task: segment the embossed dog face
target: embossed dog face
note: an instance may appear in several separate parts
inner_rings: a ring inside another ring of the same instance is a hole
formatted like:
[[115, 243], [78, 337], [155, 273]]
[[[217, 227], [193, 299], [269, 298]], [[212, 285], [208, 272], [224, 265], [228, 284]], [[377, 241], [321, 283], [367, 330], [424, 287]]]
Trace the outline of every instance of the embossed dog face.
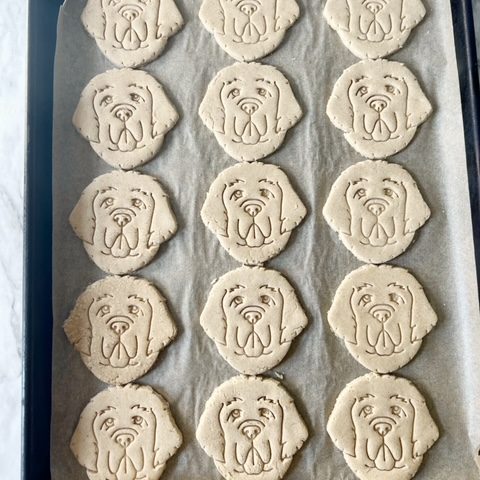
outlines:
[[412, 383], [404, 379], [386, 375], [382, 376], [372, 373], [355, 380], [346, 386], [338, 398], [327, 425], [328, 433], [337, 447], [341, 450], [348, 465], [361, 480], [408, 480], [414, 476], [421, 464], [423, 456], [438, 438], [439, 432], [429, 412], [424, 399]]
[[166, 195], [157, 180], [152, 177], [134, 172], [115, 171], [98, 177], [85, 189], [70, 216], [70, 222], [77, 236], [81, 239], [88, 254], [98, 267], [109, 273], [118, 274], [130, 273], [149, 263], [157, 252], [160, 245], [175, 233], [177, 225]]
[[151, 368], [161, 350], [175, 337], [176, 329], [167, 307], [165, 300], [154, 286], [144, 279], [126, 276], [122, 277], [108, 277], [92, 284], [80, 295], [63, 328], [69, 340], [79, 352], [85, 365], [102, 381], [112, 384], [125, 384], [142, 376]]
[[159, 394], [149, 387], [131, 384], [121, 387], [110, 387], [93, 397], [82, 413], [70, 443], [71, 449], [80, 464], [85, 467], [90, 480], [133, 480], [139, 478], [150, 480], [158, 480], [165, 468], [166, 461], [177, 451], [182, 442], [182, 436], [171, 415], [168, 404]]
[[197, 438], [201, 446], [214, 461], [217, 468], [223, 477], [234, 480], [251, 480], [256, 477], [265, 480], [276, 480], [282, 478], [290, 465], [293, 456], [301, 447], [309, 435], [306, 427], [295, 406], [291, 397], [277, 381], [259, 377], [238, 376], [229, 380], [216, 389], [206, 404], [197, 429]]
[[89, 83], [84, 90], [74, 115], [73, 122], [77, 129], [100, 157], [112, 166], [128, 169], [141, 165], [152, 159], [161, 148], [165, 134], [174, 126], [178, 119], [178, 114], [164, 92], [160, 84], [150, 75], [142, 71], [123, 69], [109, 71], [96, 76]]
[[402, 150], [411, 142], [419, 125], [423, 123], [432, 112], [431, 104], [425, 96], [413, 74], [401, 63], [384, 60], [367, 60], [358, 63], [347, 69], [336, 83], [327, 106], [327, 114], [334, 125], [343, 131], [348, 142], [363, 156], [374, 159], [385, 158]]
[[216, 40], [225, 51], [237, 60], [242, 61], [249, 61], [258, 59], [270, 53], [278, 47], [284, 36], [286, 31], [297, 19], [299, 15], [299, 7], [295, 0], [204, 0], [199, 13], [200, 18], [207, 29], [214, 34]]
[[285, 278], [278, 272], [257, 267], [242, 267], [224, 275], [214, 284], [200, 318], [201, 325], [209, 336], [214, 340], [220, 353], [232, 367], [245, 374], [258, 374], [274, 367], [282, 360], [288, 351], [293, 340], [307, 326], [308, 320], [300, 304], [293, 288]]
[[293, 229], [302, 221], [306, 214], [305, 207], [291, 186], [285, 174], [276, 166], [257, 163], [235, 165], [225, 170], [217, 177], [211, 186], [201, 212], [204, 223], [218, 238], [223, 247], [236, 259], [243, 263], [256, 265], [260, 264], [277, 255], [286, 245]]
[[254, 63], [237, 63], [220, 71], [209, 85], [204, 98], [200, 106], [199, 113], [204, 123], [215, 135], [217, 140], [229, 155], [239, 161], [249, 161], [261, 159], [277, 150], [283, 141], [287, 131], [297, 123], [302, 114], [300, 107], [294, 96], [288, 80], [275, 67]]
[[407, 40], [413, 28], [424, 18], [426, 12], [422, 0], [328, 0], [325, 7], [324, 16], [331, 27], [337, 31], [343, 42], [352, 53], [361, 58], [369, 58], [374, 59], [384, 57], [400, 49]]
[[423, 337], [427, 335], [436, 324], [437, 317], [430, 304], [421, 285], [407, 270], [386, 265], [377, 266], [366, 265], [349, 274], [343, 281], [336, 292], [332, 306], [328, 313], [328, 320], [332, 329], [336, 335], [343, 339], [348, 350], [366, 368], [381, 373], [393, 372], [408, 363], [416, 354], [421, 346]]
[[96, 41], [99, 48], [108, 59], [117, 66], [136, 67], [143, 65], [155, 59], [164, 48], [169, 37], [176, 33], [183, 25], [183, 19], [173, 0], [89, 0], [82, 14], [82, 21], [85, 28]]
[[430, 216], [430, 210], [423, 198], [416, 184], [408, 172], [398, 165], [381, 161], [364, 161], [347, 168], [335, 182], [323, 210], [323, 215], [331, 227], [337, 232], [345, 246], [360, 260], [369, 263], [384, 263], [403, 253], [412, 241], [416, 230], [422, 226]]

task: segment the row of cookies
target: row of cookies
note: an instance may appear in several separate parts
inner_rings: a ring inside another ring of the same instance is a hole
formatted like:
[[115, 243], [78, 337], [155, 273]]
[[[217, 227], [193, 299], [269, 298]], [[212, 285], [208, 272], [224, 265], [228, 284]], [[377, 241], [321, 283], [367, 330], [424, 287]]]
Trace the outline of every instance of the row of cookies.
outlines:
[[213, 340], [221, 356], [235, 369], [244, 375], [232, 378], [215, 389], [205, 406], [197, 430], [197, 439], [224, 478], [234, 480], [279, 480], [285, 475], [294, 455], [308, 438], [308, 431], [289, 394], [278, 381], [259, 375], [273, 368], [283, 360], [292, 342], [307, 325], [308, 320], [294, 289], [286, 278], [277, 271], [265, 268], [264, 263], [277, 255], [285, 248], [293, 230], [305, 217], [306, 209], [282, 169], [258, 161], [275, 152], [283, 142], [288, 131], [303, 115], [289, 82], [282, 73], [272, 66], [250, 62], [268, 54], [279, 45], [287, 29], [300, 14], [295, 0], [271, 1], [231, 1], [205, 0], [200, 9], [201, 20], [223, 49], [240, 62], [222, 69], [210, 83], [199, 109], [200, 117], [226, 152], [240, 163], [221, 172], [211, 185], [201, 212], [202, 220], [232, 257], [244, 265], [225, 274], [214, 283], [199, 321], [207, 335]]
[[382, 59], [403, 46], [411, 31], [425, 16], [426, 11], [420, 0], [403, 2], [328, 0], [323, 15], [352, 53], [365, 59], [345, 70], [335, 85], [327, 106], [327, 115], [355, 150], [368, 159], [346, 169], [334, 183], [323, 210], [325, 220], [338, 234], [343, 244], [360, 260], [368, 264], [349, 274], [339, 286], [328, 314], [328, 321], [334, 333], [343, 340], [347, 349], [356, 360], [372, 372], [349, 383], [339, 395], [327, 424], [327, 432], [357, 477], [362, 480], [382, 479], [407, 480], [416, 475], [425, 454], [438, 438], [439, 431], [422, 396], [409, 380], [384, 374], [395, 371], [408, 363], [419, 351], [423, 339], [437, 323], [437, 316], [430, 304], [420, 283], [405, 269], [384, 264], [402, 254], [413, 241], [415, 233], [430, 218], [430, 210], [411, 175], [404, 168], [384, 160], [407, 147], [413, 139], [417, 129], [430, 115], [432, 107], [415, 77], [405, 65]]
[[[178, 113], [159, 82], [151, 74], [130, 68], [108, 70], [94, 77], [84, 89], [73, 117], [73, 123], [78, 131], [90, 144], [95, 153], [111, 166], [121, 169], [97, 177], [84, 190], [70, 216], [70, 223], [92, 261], [106, 273], [113, 274], [90, 285], [79, 297], [64, 326], [65, 333], [91, 372], [102, 381], [113, 385], [94, 396], [82, 412], [70, 443], [72, 451], [91, 479], [116, 478], [143, 478], [158, 479], [163, 472], [167, 461], [182, 444], [182, 435], [175, 423], [166, 400], [151, 387], [131, 384], [153, 367], [159, 353], [176, 336], [176, 327], [163, 296], [153, 284], [142, 278], [127, 275], [150, 263], [158, 252], [160, 245], [176, 233], [177, 223], [166, 192], [156, 178], [130, 170], [150, 161], [158, 154], [166, 134], [178, 121]], [[82, 15], [82, 23], [107, 58], [118, 67], [137, 67], [153, 60], [161, 53], [169, 37], [181, 28], [184, 21], [173, 0], [158, 2], [102, 2], [88, 0]]]

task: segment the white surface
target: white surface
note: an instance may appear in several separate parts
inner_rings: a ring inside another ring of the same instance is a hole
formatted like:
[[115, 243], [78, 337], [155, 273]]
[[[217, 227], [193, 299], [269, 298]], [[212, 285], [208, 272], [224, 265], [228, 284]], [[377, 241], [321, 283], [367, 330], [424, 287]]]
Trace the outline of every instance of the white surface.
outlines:
[[0, 236], [3, 240], [3, 247], [0, 252], [0, 341], [0, 429], [2, 436], [0, 443], [0, 479], [5, 480], [13, 480], [20, 477], [20, 463], [21, 437], [20, 428], [21, 396], [21, 325], [22, 303], [22, 254], [24, 143], [25, 78], [26, 24], [26, 0], [1, 1], [0, 30], [2, 34], [0, 45], [0, 69], [2, 80], [0, 90], [0, 161], [2, 172], [0, 179]]

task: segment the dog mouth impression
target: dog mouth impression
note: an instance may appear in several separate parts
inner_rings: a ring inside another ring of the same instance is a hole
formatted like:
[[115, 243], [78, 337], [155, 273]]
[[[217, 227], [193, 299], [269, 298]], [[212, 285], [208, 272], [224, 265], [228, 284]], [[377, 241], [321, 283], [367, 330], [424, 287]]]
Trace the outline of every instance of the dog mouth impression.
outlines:
[[233, 40], [238, 43], [254, 44], [264, 40], [264, 36], [267, 30], [267, 23], [265, 17], [261, 11], [261, 6], [258, 0], [242, 0], [236, 5], [241, 14], [234, 19], [234, 31], [238, 38]]
[[139, 4], [124, 4], [117, 11], [117, 20], [114, 27], [114, 35], [119, 47], [125, 50], [133, 51], [143, 47], [143, 43], [147, 40], [148, 34], [148, 26], [143, 17], [145, 7]]
[[359, 16], [359, 29], [360, 33], [359, 38], [362, 40], [367, 40], [371, 42], [381, 42], [385, 40], [390, 40], [393, 38], [391, 34], [393, 29], [393, 23], [391, 14], [385, 13], [384, 10], [387, 2], [384, 0], [365, 0], [363, 5], [367, 11]]
[[392, 240], [395, 234], [395, 222], [392, 216], [387, 214], [390, 204], [388, 200], [380, 198], [370, 198], [363, 203], [364, 213], [361, 218], [361, 232], [365, 240], [360, 243], [374, 247], [383, 247], [396, 242]]
[[247, 305], [239, 312], [244, 321], [240, 325], [236, 327], [236, 342], [238, 346], [236, 353], [252, 358], [256, 358], [271, 352], [267, 350], [272, 342], [272, 334], [270, 325], [266, 323], [262, 322], [266, 314], [265, 309], [258, 305]]
[[141, 447], [135, 444], [139, 433], [133, 428], [126, 427], [117, 429], [112, 436], [115, 447], [108, 451], [108, 468], [110, 472], [116, 480], [136, 480], [138, 473], [142, 471], [144, 467], [144, 453]]
[[368, 458], [372, 461], [376, 469], [382, 471], [391, 471], [396, 468], [401, 468], [396, 464], [402, 459], [404, 446], [401, 438], [396, 432], [397, 422], [393, 419], [389, 417], [377, 417], [371, 420], [370, 425], [373, 431], [371, 437], [367, 439], [366, 448]]
[[110, 110], [111, 116], [109, 120], [108, 131], [110, 142], [110, 151], [131, 152], [138, 148], [143, 139], [144, 135], [143, 125], [141, 121], [136, 118], [138, 115], [137, 106], [126, 103], [119, 103]]
[[245, 145], [254, 145], [268, 141], [265, 137], [268, 130], [268, 122], [267, 115], [262, 110], [263, 102], [261, 98], [251, 97], [241, 97], [236, 103], [237, 107], [237, 111], [233, 119], [233, 126], [235, 137], [233, 141], [237, 143], [241, 143]]
[[382, 143], [392, 139], [398, 138], [398, 135], [394, 135], [398, 128], [398, 122], [397, 115], [394, 110], [390, 108], [391, 100], [387, 95], [373, 95], [366, 100], [366, 110], [363, 116], [363, 126], [365, 135], [364, 139]]
[[239, 246], [246, 246], [252, 248], [258, 248], [273, 243], [273, 240], [267, 241], [272, 234], [272, 226], [271, 219], [265, 211], [266, 205], [262, 199], [250, 198], [243, 201], [240, 205], [241, 212], [236, 223], [236, 229], [241, 242], [237, 242]]
[[115, 368], [123, 368], [129, 365], [133, 365], [132, 360], [136, 357], [138, 350], [138, 337], [130, 332], [134, 325], [130, 317], [124, 316], [113, 316], [107, 320], [106, 325], [109, 333], [102, 338], [101, 348], [103, 356], [108, 360], [108, 365]]
[[110, 213], [110, 217], [111, 221], [109, 226], [105, 228], [104, 237], [104, 243], [108, 250], [107, 255], [111, 255], [115, 258], [124, 258], [139, 255], [133, 253], [139, 244], [139, 229], [133, 224], [137, 214], [132, 210], [128, 208], [117, 208]]

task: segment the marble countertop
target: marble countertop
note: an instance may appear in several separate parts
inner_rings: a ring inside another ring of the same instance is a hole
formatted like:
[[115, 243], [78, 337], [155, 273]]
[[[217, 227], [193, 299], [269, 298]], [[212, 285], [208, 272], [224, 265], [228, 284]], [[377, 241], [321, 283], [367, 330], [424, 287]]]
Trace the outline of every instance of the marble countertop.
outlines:
[[[2, 214], [0, 221], [0, 236], [5, 242], [0, 252], [0, 310], [2, 314], [0, 321], [0, 400], [2, 407], [0, 411], [0, 429], [3, 433], [0, 445], [0, 479], [11, 480], [20, 478], [21, 430], [21, 366], [22, 352], [21, 337], [23, 252], [22, 247], [23, 233], [23, 213], [24, 155], [25, 133], [24, 123], [26, 74], [25, 56], [26, 52], [26, 0], [15, 0], [2, 3], [2, 14], [0, 18], [0, 31], [2, 31], [2, 47], [0, 51], [0, 70], [2, 74], [2, 88], [0, 88], [0, 103], [3, 112], [9, 112], [9, 115], [0, 115], [0, 160], [2, 168], [2, 174], [0, 178], [0, 207]], [[475, 12], [477, 35], [480, 39], [480, 0], [473, 0]]]

